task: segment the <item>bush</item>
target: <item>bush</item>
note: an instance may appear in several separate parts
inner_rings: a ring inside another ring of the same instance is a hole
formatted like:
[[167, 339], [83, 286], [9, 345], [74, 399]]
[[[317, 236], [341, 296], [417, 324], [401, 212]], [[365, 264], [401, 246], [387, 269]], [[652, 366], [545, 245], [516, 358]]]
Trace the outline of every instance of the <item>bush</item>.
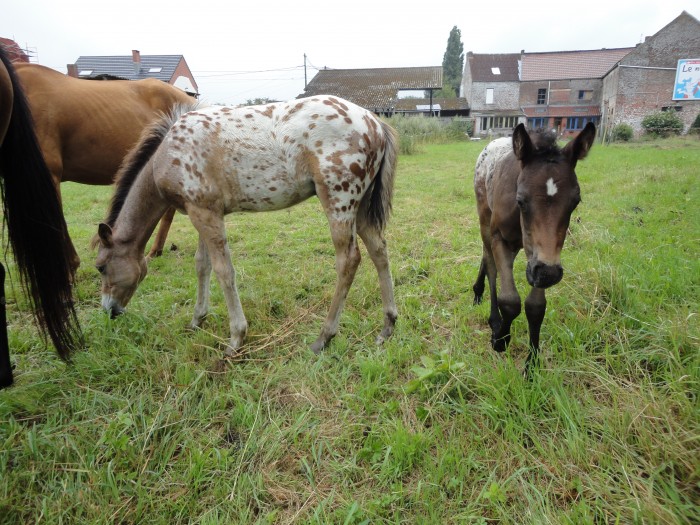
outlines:
[[455, 117], [447, 124], [446, 129], [448, 136], [456, 140], [463, 140], [472, 135], [472, 120], [458, 117]]
[[627, 142], [632, 139], [634, 134], [633, 129], [629, 124], [622, 123], [615, 126], [612, 131], [612, 136], [611, 138], [613, 142], [617, 142], [621, 141], [623, 142]]
[[409, 155], [421, 152], [421, 145], [426, 144], [446, 143], [468, 139], [467, 133], [471, 133], [471, 120], [456, 117], [446, 122], [439, 118], [420, 116], [411, 116], [397, 115], [384, 119], [397, 130], [400, 140], [400, 152], [405, 155]]
[[699, 112], [694, 121], [690, 127], [689, 132], [690, 133], [696, 134], [700, 135], [700, 114]]
[[673, 135], [679, 135], [683, 129], [683, 122], [675, 111], [664, 111], [650, 114], [643, 118], [642, 122], [642, 126], [647, 134], [649, 134], [661, 137], [667, 137]]

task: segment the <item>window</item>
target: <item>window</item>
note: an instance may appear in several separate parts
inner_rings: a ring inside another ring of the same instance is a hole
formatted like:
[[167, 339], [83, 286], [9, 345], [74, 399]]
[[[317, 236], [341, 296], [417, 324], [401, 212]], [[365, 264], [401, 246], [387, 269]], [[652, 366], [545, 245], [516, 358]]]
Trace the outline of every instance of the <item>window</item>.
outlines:
[[487, 88], [486, 91], [486, 104], [493, 104], [494, 102], [494, 89], [492, 88]]
[[579, 90], [578, 95], [578, 100], [584, 101], [588, 101], [592, 100], [593, 96], [593, 91], [589, 90]]
[[569, 117], [567, 120], [566, 130], [578, 130], [583, 129], [588, 122], [597, 123], [597, 117]]
[[94, 70], [82, 70], [79, 72], [79, 76], [88, 76], [92, 75], [93, 71]]
[[158, 73], [162, 72], [162, 67], [152, 67], [149, 69], [149, 73]]
[[529, 118], [528, 121], [528, 126], [532, 129], [541, 129], [545, 127], [547, 119], [543, 118], [539, 117], [541, 118]]
[[491, 129], [511, 129], [515, 127], [518, 123], [518, 116], [489, 116], [487, 117], [481, 117], [481, 125], [480, 130], [485, 131]]
[[500, 75], [501, 73], [500, 68], [498, 67], [492, 67], [491, 70], [493, 75]]
[[537, 104], [540, 105], [546, 104], [547, 89], [542, 88], [544, 89], [538, 89], [537, 98]]

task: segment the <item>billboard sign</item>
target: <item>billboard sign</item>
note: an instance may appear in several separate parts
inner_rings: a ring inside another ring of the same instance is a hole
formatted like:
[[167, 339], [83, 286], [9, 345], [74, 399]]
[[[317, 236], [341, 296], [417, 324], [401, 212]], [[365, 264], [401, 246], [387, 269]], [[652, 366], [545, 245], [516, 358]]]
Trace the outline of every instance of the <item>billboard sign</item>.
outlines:
[[700, 100], [700, 58], [695, 59], [682, 59], [678, 60], [674, 91], [673, 94], [673, 100]]

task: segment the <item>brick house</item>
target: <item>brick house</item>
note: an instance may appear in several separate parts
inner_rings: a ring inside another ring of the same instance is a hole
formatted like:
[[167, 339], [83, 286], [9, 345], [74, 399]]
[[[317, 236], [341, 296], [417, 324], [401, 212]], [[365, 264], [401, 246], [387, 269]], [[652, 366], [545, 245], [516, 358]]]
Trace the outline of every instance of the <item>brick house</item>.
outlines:
[[601, 122], [604, 133], [610, 132], [615, 125], [622, 123], [629, 124], [636, 133], [640, 133], [642, 120], [647, 114], [669, 110], [678, 111], [687, 131], [700, 111], [700, 99], [673, 100], [676, 72], [679, 59], [700, 59], [700, 22], [684, 10], [679, 16], [655, 34], [636, 46], [607, 73], [603, 80], [603, 89], [601, 105], [602, 115]]
[[67, 64], [68, 75], [77, 78], [92, 78], [107, 77], [130, 80], [137, 80], [149, 78], [155, 78], [175, 86], [193, 96], [198, 96], [198, 87], [190, 69], [182, 55], [141, 55], [138, 50], [132, 50], [132, 54], [127, 56], [82, 56], [73, 64]]
[[603, 78], [609, 70], [633, 49], [631, 48], [535, 53], [523, 53], [521, 59], [520, 89], [519, 106], [527, 119], [528, 127], [533, 129], [542, 128], [555, 129], [560, 136], [568, 137], [575, 135], [589, 122], [594, 122], [597, 126], [600, 122], [603, 85]]
[[468, 51], [466, 58], [460, 91], [460, 96], [464, 97], [469, 105], [473, 126], [473, 136], [487, 134], [506, 135], [511, 133], [513, 128], [523, 119], [519, 106], [520, 85], [519, 70], [521, 54], [476, 54]]

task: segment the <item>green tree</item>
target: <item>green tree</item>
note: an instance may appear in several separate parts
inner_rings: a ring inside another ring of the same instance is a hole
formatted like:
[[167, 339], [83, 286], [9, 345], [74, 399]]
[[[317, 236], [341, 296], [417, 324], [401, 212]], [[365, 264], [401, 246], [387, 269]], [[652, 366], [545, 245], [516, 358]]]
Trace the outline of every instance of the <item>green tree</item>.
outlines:
[[461, 39], [461, 32], [455, 25], [451, 31], [448, 39], [446, 51], [445, 51], [442, 64], [443, 70], [443, 83], [445, 92], [449, 92], [448, 86], [454, 90], [455, 96], [459, 94], [463, 71], [464, 55], [464, 48]]

